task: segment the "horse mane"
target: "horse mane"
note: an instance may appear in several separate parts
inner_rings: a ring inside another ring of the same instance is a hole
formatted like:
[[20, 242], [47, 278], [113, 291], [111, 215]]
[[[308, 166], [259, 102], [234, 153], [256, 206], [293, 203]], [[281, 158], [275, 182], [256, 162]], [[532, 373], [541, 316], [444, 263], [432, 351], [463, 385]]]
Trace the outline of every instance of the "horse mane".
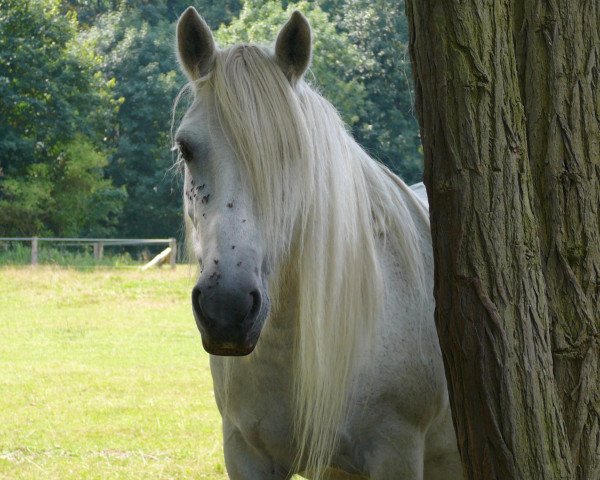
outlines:
[[332, 105], [301, 79], [293, 88], [268, 50], [253, 45], [238, 45], [218, 53], [212, 73], [198, 82], [197, 88], [209, 88], [212, 93], [218, 118], [229, 142], [246, 169], [248, 182], [253, 193], [270, 266], [285, 265], [286, 274], [274, 272], [270, 293], [275, 310], [292, 287], [298, 296], [297, 340], [294, 347], [295, 377], [294, 435], [299, 449], [297, 459], [310, 474], [319, 478], [330, 461], [339, 440], [337, 428], [344, 420], [353, 385], [352, 365], [373, 336], [374, 328], [383, 303], [384, 282], [378, 252], [381, 239], [394, 251], [406, 277], [406, 282], [413, 290], [401, 294], [419, 296], [425, 284], [418, 228], [402, 195], [411, 197], [405, 184], [364, 152], [347, 132], [343, 122]]

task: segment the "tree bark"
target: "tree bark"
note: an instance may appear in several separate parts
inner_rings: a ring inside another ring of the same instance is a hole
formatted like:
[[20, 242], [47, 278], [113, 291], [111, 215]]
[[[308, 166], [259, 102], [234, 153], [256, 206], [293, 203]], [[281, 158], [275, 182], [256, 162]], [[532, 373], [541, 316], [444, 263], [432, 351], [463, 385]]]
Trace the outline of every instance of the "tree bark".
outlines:
[[527, 130], [531, 168], [535, 179], [536, 211], [540, 224], [541, 252], [549, 304], [554, 358], [554, 370], [577, 477], [581, 479], [600, 479], [600, 182], [600, 3], [568, 0], [534, 1], [528, 0], [515, 12], [518, 42], [520, 87], [527, 115]]
[[407, 2], [417, 107], [425, 156], [425, 183], [429, 194], [435, 261], [436, 324], [442, 347], [459, 446], [467, 478], [476, 479], [600, 479], [599, 366], [600, 227], [600, 126], [599, 39], [600, 19], [598, 2], [566, 0], [411, 0]]

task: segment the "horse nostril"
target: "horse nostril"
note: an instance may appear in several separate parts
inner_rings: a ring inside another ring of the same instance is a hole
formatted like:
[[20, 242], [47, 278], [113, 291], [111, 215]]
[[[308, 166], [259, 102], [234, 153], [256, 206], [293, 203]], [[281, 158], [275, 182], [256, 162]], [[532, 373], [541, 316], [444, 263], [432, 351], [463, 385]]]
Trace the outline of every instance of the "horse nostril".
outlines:
[[[195, 285], [192, 290], [191, 300], [196, 319], [206, 325], [226, 324], [233, 325], [251, 325], [259, 317], [262, 307], [262, 298], [259, 288], [245, 294], [239, 291], [224, 289], [214, 285], [215, 289], [210, 292], [202, 292], [200, 285]], [[210, 285], [204, 288], [211, 289]]]
[[247, 314], [246, 319], [254, 320], [258, 315], [260, 311], [262, 302], [261, 293], [257, 290], [250, 292], [251, 297], [253, 302], [251, 308]]
[[200, 303], [201, 289], [196, 286], [192, 289], [192, 306], [194, 311], [198, 314], [201, 312]]

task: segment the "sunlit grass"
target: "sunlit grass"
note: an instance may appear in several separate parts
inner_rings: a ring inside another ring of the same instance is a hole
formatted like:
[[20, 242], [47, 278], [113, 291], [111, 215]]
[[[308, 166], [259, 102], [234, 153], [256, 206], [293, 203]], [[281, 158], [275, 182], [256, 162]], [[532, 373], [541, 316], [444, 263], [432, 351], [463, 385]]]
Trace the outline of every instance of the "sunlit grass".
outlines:
[[0, 271], [0, 479], [143, 479], [182, 478], [225, 479], [221, 445], [220, 420], [214, 401], [207, 356], [202, 349], [189, 307], [189, 293], [193, 274], [185, 267], [142, 272], [136, 269], [83, 271], [46, 267], [2, 267]]

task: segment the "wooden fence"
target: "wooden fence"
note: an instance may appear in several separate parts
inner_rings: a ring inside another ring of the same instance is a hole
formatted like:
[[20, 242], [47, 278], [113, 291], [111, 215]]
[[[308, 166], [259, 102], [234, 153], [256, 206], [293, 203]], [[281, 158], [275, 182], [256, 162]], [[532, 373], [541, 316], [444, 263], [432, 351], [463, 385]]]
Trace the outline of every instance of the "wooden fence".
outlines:
[[177, 243], [175, 238], [161, 239], [120, 239], [98, 238], [68, 238], [46, 237], [0, 237], [0, 242], [27, 242], [31, 243], [31, 265], [38, 265], [38, 261], [39, 243], [44, 242], [61, 243], [68, 246], [93, 245], [93, 254], [95, 259], [100, 260], [103, 256], [105, 246], [120, 246], [143, 245], [159, 245], [163, 244], [167, 245], [171, 248], [170, 257], [170, 266], [175, 269], [177, 254]]

